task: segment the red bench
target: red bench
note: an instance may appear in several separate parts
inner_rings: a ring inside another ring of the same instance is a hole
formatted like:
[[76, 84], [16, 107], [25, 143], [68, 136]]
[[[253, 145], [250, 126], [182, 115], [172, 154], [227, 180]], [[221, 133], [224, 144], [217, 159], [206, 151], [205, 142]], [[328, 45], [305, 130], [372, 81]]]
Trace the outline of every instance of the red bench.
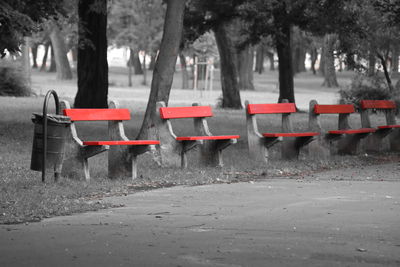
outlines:
[[[177, 165], [179, 161], [182, 168], [187, 168], [187, 152], [197, 146], [200, 146], [200, 160], [203, 165], [219, 166], [223, 166], [222, 155], [222, 150], [232, 144], [235, 144], [240, 136], [238, 135], [213, 135], [209, 130], [206, 118], [213, 116], [212, 110], [210, 106], [199, 106], [195, 103], [190, 107], [166, 107], [164, 102], [158, 102], [157, 107], [160, 116], [158, 121], [156, 123], [161, 145], [161, 159], [163, 165]], [[187, 136], [175, 136], [170, 119], [182, 119], [184, 118], [194, 118], [194, 123], [195, 135]]]
[[[337, 154], [357, 154], [359, 145], [361, 139], [366, 137], [371, 133], [375, 132], [375, 128], [366, 128], [352, 129], [349, 123], [349, 118], [350, 114], [355, 112], [354, 105], [350, 104], [324, 105], [318, 104], [316, 100], [310, 100], [309, 119], [309, 129], [315, 131], [324, 132], [324, 143], [328, 143], [330, 147], [331, 153], [337, 148]], [[319, 119], [319, 114], [338, 114], [338, 129], [334, 130], [323, 131]], [[337, 147], [333, 145], [334, 142], [338, 142]]]
[[[63, 172], [68, 175], [74, 175], [82, 170], [86, 180], [90, 179], [88, 160], [87, 159], [104, 151], [109, 150], [108, 159], [108, 176], [111, 178], [124, 177], [130, 176], [134, 180], [137, 176], [137, 156], [160, 144], [159, 140], [129, 140], [125, 135], [122, 121], [130, 120], [130, 113], [128, 109], [117, 109], [117, 104], [114, 102], [110, 102], [109, 109], [71, 109], [68, 101], [62, 101], [61, 105], [65, 116], [71, 117], [71, 130], [66, 152], [64, 157]], [[108, 121], [109, 140], [91, 141], [83, 141], [78, 137], [75, 123], [83, 121]]]
[[395, 113], [396, 111], [396, 102], [389, 100], [360, 100], [361, 114], [361, 121], [362, 127], [371, 128], [370, 111], [373, 110], [378, 110], [385, 113], [386, 124], [382, 125], [376, 126], [376, 132], [368, 137], [365, 143], [365, 149], [368, 151], [378, 151], [382, 150], [383, 144], [382, 142], [386, 136], [388, 138], [390, 146], [390, 150], [396, 151], [400, 151], [400, 125], [396, 123]]
[[[293, 132], [289, 114], [296, 113], [296, 107], [294, 103], [289, 103], [285, 99], [283, 103], [271, 104], [250, 104], [249, 101], [245, 101], [246, 109], [246, 117], [247, 127], [248, 145], [250, 157], [261, 161], [268, 162], [268, 148], [280, 141], [283, 141], [282, 146], [282, 158], [289, 159], [298, 158], [299, 152], [302, 147], [314, 140], [314, 137], [320, 134], [317, 132]], [[260, 133], [258, 129], [256, 117], [257, 114], [282, 114], [282, 131], [278, 133]]]

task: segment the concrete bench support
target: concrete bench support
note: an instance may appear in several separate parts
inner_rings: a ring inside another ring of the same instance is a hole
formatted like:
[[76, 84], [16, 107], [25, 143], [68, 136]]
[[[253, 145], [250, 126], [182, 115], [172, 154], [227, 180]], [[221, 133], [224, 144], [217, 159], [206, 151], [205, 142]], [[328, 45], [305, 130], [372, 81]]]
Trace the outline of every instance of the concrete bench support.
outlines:
[[[109, 105], [109, 109], [72, 109], [67, 101], [62, 101], [61, 105], [65, 115], [71, 117], [71, 131], [65, 155], [65, 160], [63, 168], [63, 173], [68, 176], [79, 176], [82, 171], [86, 180], [90, 180], [90, 175], [88, 163], [88, 158], [92, 157], [102, 152], [109, 150], [108, 159], [108, 178], [130, 177], [134, 180], [137, 176], [137, 156], [153, 149], [155, 145], [159, 144], [159, 140], [130, 140], [126, 137], [122, 121], [130, 119], [129, 109], [117, 109], [117, 103], [112, 101]], [[108, 141], [83, 141], [78, 137], [75, 125], [75, 121], [108, 121]]]
[[[166, 107], [165, 102], [158, 102], [157, 106], [160, 116], [156, 122], [158, 135], [161, 141], [160, 152], [163, 165], [171, 166], [176, 166], [180, 159], [181, 168], [187, 168], [187, 152], [199, 146], [199, 160], [202, 166], [223, 166], [222, 154], [222, 150], [232, 144], [236, 143], [239, 135], [232, 135], [216, 136], [211, 133], [208, 126], [206, 118], [212, 116], [211, 106], [200, 106], [195, 102], [192, 107]], [[179, 137], [174, 133], [170, 119], [178, 119], [181, 118], [193, 118], [195, 135], [191, 136], [185, 136]]]
[[[290, 114], [296, 112], [296, 108], [294, 104], [290, 103], [286, 100], [283, 100], [283, 102], [278, 104], [251, 104], [247, 101], [245, 101], [246, 109], [246, 118], [249, 153], [250, 157], [258, 161], [268, 163], [269, 155], [268, 149], [277, 143], [282, 142], [281, 156], [285, 159], [297, 159], [301, 148], [310, 143], [320, 133], [312, 132], [293, 132], [290, 118]], [[278, 133], [265, 133], [261, 134], [258, 129], [256, 117], [257, 114], [282, 114], [282, 132]]]
[[361, 110], [360, 114], [362, 127], [370, 128], [372, 124], [371, 123], [370, 116], [371, 110], [376, 110], [385, 114], [386, 125], [381, 125], [376, 127], [376, 132], [372, 134], [365, 139], [363, 143], [364, 149], [368, 152], [378, 152], [384, 150], [385, 146], [384, 142], [385, 143], [389, 143], [389, 150], [394, 151], [400, 151], [400, 126], [396, 122], [395, 114], [396, 108], [396, 104], [394, 101], [386, 100], [362, 100], [360, 103]]
[[[349, 123], [349, 118], [350, 114], [355, 112], [354, 106], [349, 104], [329, 105], [319, 105], [316, 100], [311, 100], [309, 107], [309, 129], [315, 131], [319, 131], [323, 133], [319, 141], [322, 150], [328, 146], [329, 148], [330, 154], [357, 154], [359, 151], [360, 140], [375, 132], [375, 129], [369, 128], [352, 129]], [[319, 121], [320, 114], [338, 114], [338, 130], [333, 130], [325, 131], [323, 130]]]

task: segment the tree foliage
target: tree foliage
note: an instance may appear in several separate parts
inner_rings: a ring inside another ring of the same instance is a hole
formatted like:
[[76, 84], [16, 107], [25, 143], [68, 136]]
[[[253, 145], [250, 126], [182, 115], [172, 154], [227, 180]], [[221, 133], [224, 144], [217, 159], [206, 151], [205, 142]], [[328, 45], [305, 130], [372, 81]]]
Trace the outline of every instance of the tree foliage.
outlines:
[[145, 1], [139, 0], [115, 0], [110, 8], [108, 35], [112, 43], [119, 47], [122, 46], [127, 46], [137, 51], [153, 51], [158, 49], [162, 35], [162, 29], [164, 21], [165, 7], [162, 0], [149, 0]]
[[6, 49], [11, 53], [15, 53], [19, 51], [19, 47], [23, 42], [23, 38], [29, 35], [33, 32], [38, 31], [42, 28], [40, 24], [44, 20], [51, 17], [57, 17], [61, 14], [65, 14], [64, 5], [63, 0], [0, 0], [0, 53], [3, 57]]

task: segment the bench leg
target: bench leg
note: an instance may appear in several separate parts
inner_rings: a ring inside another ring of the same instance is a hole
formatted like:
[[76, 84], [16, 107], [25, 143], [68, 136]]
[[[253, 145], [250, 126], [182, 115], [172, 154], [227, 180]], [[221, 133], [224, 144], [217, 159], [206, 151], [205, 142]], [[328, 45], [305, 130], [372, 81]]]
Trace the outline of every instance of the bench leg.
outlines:
[[297, 145], [296, 137], [285, 137], [282, 142], [282, 146], [281, 155], [283, 159], [297, 159], [299, 155], [299, 148]]
[[200, 157], [200, 163], [204, 166], [223, 166], [222, 157], [222, 151], [217, 149], [216, 146], [216, 142], [212, 141], [207, 141], [200, 147], [199, 151]]
[[132, 180], [138, 179], [137, 178], [137, 157], [138, 156], [134, 155], [132, 157], [132, 173], [131, 171], [132, 176]]
[[172, 166], [177, 167], [181, 166], [182, 158], [182, 154], [181, 156], [182, 150], [182, 144], [174, 140], [170, 142], [172, 143], [163, 144], [163, 143], [159, 146], [157, 146], [157, 152], [160, 158], [160, 159], [161, 166], [168, 167], [166, 166], [170, 167]]
[[83, 173], [83, 175], [86, 181], [90, 181], [90, 175], [88, 163], [88, 159], [81, 156], [75, 156], [77, 157], [72, 157], [65, 160], [62, 166], [62, 175], [67, 177], [76, 178], [81, 178]]
[[330, 145], [323, 136], [318, 136], [307, 145], [307, 149], [308, 153], [307, 157], [319, 160], [324, 160], [328, 159], [331, 153], [330, 152]]
[[305, 146], [311, 142], [316, 139], [312, 136], [306, 136], [304, 137], [287, 137], [283, 139], [282, 146], [282, 158], [287, 159], [296, 159], [299, 157], [300, 149]]
[[199, 145], [203, 144], [203, 140], [191, 140], [187, 141], [183, 141], [179, 143], [180, 145], [180, 152], [181, 164], [181, 168], [183, 169], [187, 168], [187, 154], [186, 152], [192, 149], [198, 145]]
[[355, 134], [347, 135], [340, 139], [337, 144], [337, 153], [342, 155], [346, 154], [350, 155], [354, 155], [359, 153], [359, 148], [360, 140], [365, 137], [369, 135], [367, 134], [364, 133], [360, 134]]
[[379, 152], [385, 150], [384, 145], [384, 138], [388, 135], [391, 130], [392, 129], [386, 129], [384, 130], [379, 130], [374, 133], [370, 134], [369, 136], [362, 140], [361, 145], [362, 143], [362, 148], [367, 152]]
[[392, 151], [400, 151], [400, 129], [398, 128], [396, 128], [389, 134], [388, 139], [389, 137], [390, 149]]
[[282, 139], [280, 138], [265, 138], [261, 137], [256, 139], [257, 138], [248, 139], [248, 148], [250, 158], [259, 162], [268, 163], [269, 157], [269, 153], [268, 149], [278, 142], [282, 141]]
[[108, 177], [111, 179], [115, 179], [119, 178], [130, 177], [132, 173], [132, 155], [129, 154], [127, 146], [111, 146], [108, 153]]

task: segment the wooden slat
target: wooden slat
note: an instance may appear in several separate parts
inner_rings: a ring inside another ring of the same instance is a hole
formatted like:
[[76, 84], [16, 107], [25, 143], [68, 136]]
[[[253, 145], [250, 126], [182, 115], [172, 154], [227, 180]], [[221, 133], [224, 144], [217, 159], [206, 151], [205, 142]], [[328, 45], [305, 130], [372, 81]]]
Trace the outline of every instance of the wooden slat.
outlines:
[[379, 126], [376, 128], [381, 129], [389, 129], [396, 128], [400, 128], [400, 125], [382, 125], [384, 126]]
[[265, 137], [308, 137], [320, 135], [320, 133], [314, 132], [305, 132], [301, 133], [263, 133], [262, 135]]
[[361, 103], [361, 108], [364, 109], [394, 109], [396, 108], [396, 104], [394, 101], [386, 100], [362, 100]]
[[294, 103], [277, 103], [275, 104], [250, 104], [247, 106], [247, 110], [248, 114], [269, 114], [288, 113], [292, 113], [296, 112], [296, 107]]
[[354, 113], [355, 111], [355, 109], [353, 105], [352, 104], [348, 104], [328, 105], [320, 105], [318, 104], [314, 106], [314, 113], [319, 114], [329, 114], [348, 113]]
[[367, 133], [372, 133], [376, 131], [376, 129], [372, 128], [359, 128], [361, 129], [356, 129], [340, 130], [336, 130], [328, 131], [329, 134], [350, 134]]
[[202, 140], [217, 140], [234, 139], [238, 139], [241, 137], [238, 135], [225, 135], [223, 136], [191, 136], [181, 137], [177, 137], [176, 140], [181, 141], [185, 141]]
[[212, 111], [210, 106], [194, 106], [190, 107], [161, 107], [160, 110], [160, 115], [162, 119], [172, 119], [185, 118], [206, 117], [212, 117], [213, 115]]
[[102, 121], [125, 120], [130, 120], [130, 113], [128, 109], [64, 109], [63, 111], [65, 116], [71, 117], [71, 121]]
[[130, 140], [128, 141], [84, 141], [83, 144], [86, 145], [157, 145], [161, 143], [157, 140]]

